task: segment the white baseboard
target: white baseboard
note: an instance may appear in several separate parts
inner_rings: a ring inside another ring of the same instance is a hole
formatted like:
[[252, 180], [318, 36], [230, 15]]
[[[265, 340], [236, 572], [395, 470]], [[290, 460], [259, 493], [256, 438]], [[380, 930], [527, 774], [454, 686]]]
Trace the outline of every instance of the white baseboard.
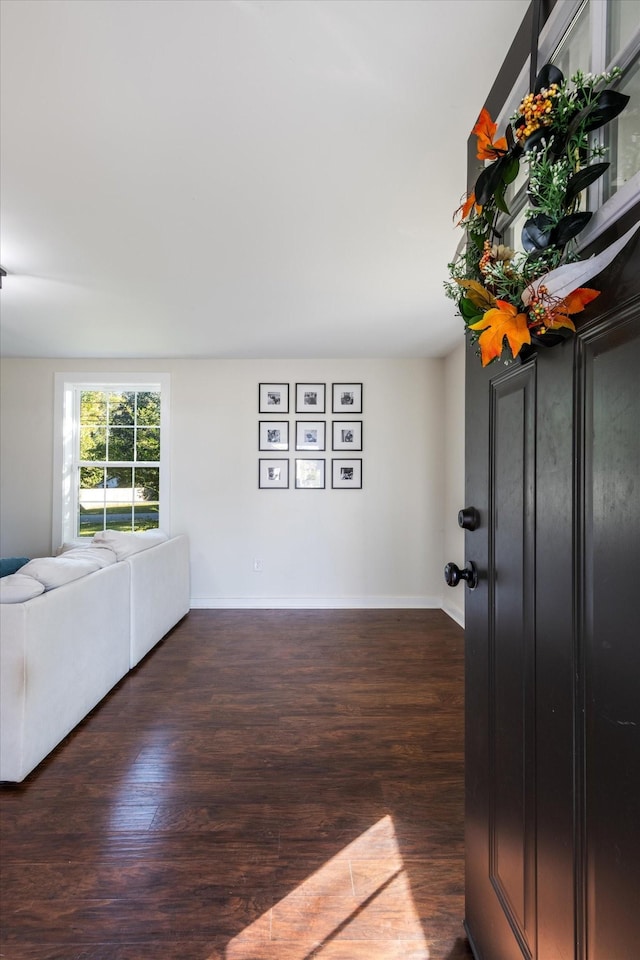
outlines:
[[465, 627], [465, 616], [464, 609], [461, 610], [457, 607], [446, 603], [446, 601], [441, 603], [441, 609], [459, 625], [464, 629]]
[[427, 609], [438, 609], [442, 606], [440, 599], [436, 597], [418, 596], [396, 597], [363, 597], [329, 598], [304, 597], [290, 598], [260, 598], [191, 598], [191, 609], [369, 609], [410, 609], [414, 608]]

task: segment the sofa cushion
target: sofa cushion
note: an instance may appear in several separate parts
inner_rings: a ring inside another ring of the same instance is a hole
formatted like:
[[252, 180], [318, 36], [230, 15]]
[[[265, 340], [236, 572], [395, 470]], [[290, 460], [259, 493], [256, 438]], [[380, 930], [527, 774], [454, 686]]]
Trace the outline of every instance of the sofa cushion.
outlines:
[[169, 539], [165, 533], [158, 529], [154, 529], [137, 533], [128, 533], [112, 530], [104, 530], [95, 534], [92, 541], [95, 545], [108, 546], [115, 552], [118, 562], [135, 554], [164, 542]]
[[117, 562], [117, 557], [113, 549], [104, 545], [88, 543], [87, 545], [79, 546], [72, 544], [64, 545], [64, 549], [58, 552], [57, 556], [63, 556], [66, 558], [88, 560], [98, 563], [101, 568], [112, 565]]
[[21, 558], [13, 557], [11, 558], [4, 558], [0, 559], [0, 579], [15, 573], [28, 562], [28, 558]]
[[64, 555], [56, 557], [45, 557], [32, 560], [21, 569], [22, 574], [34, 578], [44, 585], [45, 590], [50, 590], [83, 577], [100, 569], [100, 564], [95, 560], [68, 558]]
[[25, 602], [43, 593], [45, 589], [44, 585], [34, 578], [18, 573], [14, 573], [1, 578], [0, 583], [0, 603], [18, 603]]

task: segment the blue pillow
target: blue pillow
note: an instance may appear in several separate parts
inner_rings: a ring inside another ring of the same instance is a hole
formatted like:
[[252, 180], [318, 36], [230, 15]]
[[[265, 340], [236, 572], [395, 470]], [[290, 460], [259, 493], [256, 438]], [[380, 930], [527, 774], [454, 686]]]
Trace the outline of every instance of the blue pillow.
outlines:
[[18, 570], [28, 562], [28, 558], [4, 558], [0, 560], [0, 578], [16, 573]]

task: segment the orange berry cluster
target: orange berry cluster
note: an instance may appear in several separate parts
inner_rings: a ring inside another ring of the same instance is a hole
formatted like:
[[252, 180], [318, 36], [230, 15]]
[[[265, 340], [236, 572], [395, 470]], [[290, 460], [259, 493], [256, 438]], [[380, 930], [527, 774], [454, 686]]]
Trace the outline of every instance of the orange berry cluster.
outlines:
[[491, 243], [485, 239], [483, 247], [483, 254], [479, 262], [479, 269], [481, 273], [485, 274], [489, 265], [492, 261], [493, 258], [492, 253], [492, 248]]
[[544, 335], [548, 326], [552, 325], [553, 321], [553, 311], [549, 306], [545, 304], [544, 299], [549, 290], [542, 284], [538, 289], [538, 293], [532, 297], [529, 303], [528, 313], [531, 320], [530, 326], [539, 328], [538, 332]]
[[525, 124], [517, 128], [517, 138], [522, 141], [543, 126], [549, 126], [552, 122], [553, 99], [558, 95], [558, 85], [554, 83], [537, 94], [529, 93], [523, 100], [519, 108], [519, 113], [525, 118]]

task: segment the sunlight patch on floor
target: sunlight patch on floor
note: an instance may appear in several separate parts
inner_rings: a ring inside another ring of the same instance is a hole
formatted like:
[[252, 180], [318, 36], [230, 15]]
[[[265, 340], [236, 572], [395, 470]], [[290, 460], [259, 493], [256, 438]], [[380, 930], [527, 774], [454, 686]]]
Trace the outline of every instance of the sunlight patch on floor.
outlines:
[[[413, 901], [409, 879], [405, 870], [390, 816], [386, 816], [306, 879], [294, 890], [230, 941], [225, 952], [226, 960], [347, 960], [357, 956], [367, 960], [429, 960], [429, 952], [420, 920]], [[353, 953], [356, 940], [367, 952]]]

